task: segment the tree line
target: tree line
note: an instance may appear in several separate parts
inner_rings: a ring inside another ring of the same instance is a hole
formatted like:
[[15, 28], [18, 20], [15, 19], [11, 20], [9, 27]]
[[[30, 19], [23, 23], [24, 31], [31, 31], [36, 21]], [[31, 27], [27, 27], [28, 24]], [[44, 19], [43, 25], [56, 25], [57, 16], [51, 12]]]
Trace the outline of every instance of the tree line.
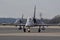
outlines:
[[60, 15], [57, 15], [51, 19], [44, 19], [44, 22], [48, 24], [59, 24], [60, 22]]

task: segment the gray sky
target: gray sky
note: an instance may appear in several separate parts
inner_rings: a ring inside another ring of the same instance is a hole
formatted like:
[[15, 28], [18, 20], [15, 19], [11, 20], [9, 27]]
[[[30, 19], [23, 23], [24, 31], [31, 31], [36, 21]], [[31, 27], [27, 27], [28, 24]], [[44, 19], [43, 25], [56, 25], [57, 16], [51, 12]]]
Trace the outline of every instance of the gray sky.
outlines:
[[24, 18], [27, 18], [29, 16], [33, 16], [34, 10], [34, 6], [35, 4], [37, 8], [35, 9], [37, 9], [36, 13], [36, 17], [39, 18], [39, 13], [41, 12], [43, 14], [43, 18], [51, 18], [55, 16], [56, 15], [60, 15], [60, 0], [0, 0], [0, 17], [9, 17], [7, 18], [11, 17], [16, 18], [21, 18], [22, 12], [24, 14]]

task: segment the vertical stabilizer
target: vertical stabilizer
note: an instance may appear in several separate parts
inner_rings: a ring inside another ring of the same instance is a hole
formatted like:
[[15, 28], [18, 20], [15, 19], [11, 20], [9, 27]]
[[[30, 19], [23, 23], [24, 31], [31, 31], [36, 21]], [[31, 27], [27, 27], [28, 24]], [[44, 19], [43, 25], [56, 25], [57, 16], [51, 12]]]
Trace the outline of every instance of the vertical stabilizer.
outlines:
[[18, 24], [23, 23], [23, 18], [24, 16], [23, 13], [21, 19], [16, 19], [16, 22], [15, 20], [14, 24]]
[[[41, 24], [45, 24], [43, 18], [42, 17], [42, 13], [40, 13], [40, 20]], [[40, 29], [45, 30], [45, 27], [47, 26], [42, 26], [42, 28]]]
[[32, 18], [35, 18], [36, 12], [36, 6], [35, 4], [34, 11], [34, 17]]
[[22, 13], [22, 20], [24, 16]]
[[42, 13], [40, 13], [40, 20], [41, 24], [45, 24], [42, 17]]
[[42, 21], [42, 13], [40, 13], [40, 18]]
[[33, 19], [34, 23], [36, 23], [35, 14], [36, 16], [36, 4], [34, 8], [34, 12]]

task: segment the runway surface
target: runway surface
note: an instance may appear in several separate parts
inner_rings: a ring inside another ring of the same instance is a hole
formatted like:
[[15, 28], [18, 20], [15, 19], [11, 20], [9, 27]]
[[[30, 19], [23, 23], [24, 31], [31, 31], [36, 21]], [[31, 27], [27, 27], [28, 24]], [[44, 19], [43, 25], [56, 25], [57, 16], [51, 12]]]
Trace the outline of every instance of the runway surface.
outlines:
[[0, 40], [60, 40], [60, 37], [56, 36], [56, 37], [49, 36], [51, 37], [48, 36], [48, 37], [43, 36], [45, 37], [39, 36], [40, 37], [32, 36], [34, 37], [28, 36], [13, 36], [7, 37], [9, 36], [3, 36], [5, 37], [0, 37]]
[[23, 30], [18, 30], [18, 28], [14, 27], [9, 27], [3, 26], [5, 27], [0, 27], [0, 40], [60, 40], [60, 27], [51, 27], [45, 28], [47, 29], [43, 31], [43, 29], [39, 34], [38, 32], [38, 28], [31, 28], [31, 32], [29, 34], [28, 32], [24, 33]]
[[[3, 26], [1, 27], [0, 28], [0, 33], [24, 33], [23, 30], [19, 30], [17, 27], [13, 27], [9, 26], [10, 27]], [[58, 32], [59, 34], [60, 30], [60, 27], [59, 26], [57, 27], [48, 27], [44, 30], [43, 30], [39, 33], [57, 33]], [[29, 33], [38, 33], [38, 28], [31, 28], [30, 30], [32, 31]], [[27, 30], [26, 31], [27, 33]]]

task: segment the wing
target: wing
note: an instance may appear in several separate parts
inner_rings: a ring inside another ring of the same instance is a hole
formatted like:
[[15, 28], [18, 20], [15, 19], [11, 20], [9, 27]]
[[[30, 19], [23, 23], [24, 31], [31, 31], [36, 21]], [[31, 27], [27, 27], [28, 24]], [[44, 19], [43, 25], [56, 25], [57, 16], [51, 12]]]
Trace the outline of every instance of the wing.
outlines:
[[34, 24], [34, 26], [60, 26], [60, 24]]
[[13, 24], [3, 23], [5, 24], [0, 24], [0, 25], [7, 26], [7, 25], [10, 26], [25, 26], [25, 24]]

